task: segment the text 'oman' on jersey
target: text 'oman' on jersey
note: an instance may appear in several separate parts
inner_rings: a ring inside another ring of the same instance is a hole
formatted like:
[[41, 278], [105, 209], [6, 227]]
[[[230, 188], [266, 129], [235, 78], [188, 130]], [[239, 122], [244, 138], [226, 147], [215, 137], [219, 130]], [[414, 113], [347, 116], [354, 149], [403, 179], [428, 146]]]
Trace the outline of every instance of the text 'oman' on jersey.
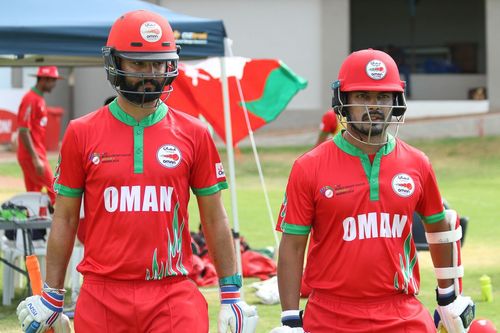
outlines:
[[171, 199], [174, 188], [169, 186], [138, 186], [127, 186], [115, 187], [113, 186], [105, 188], [103, 196], [105, 209], [109, 212], [136, 212], [140, 211], [145, 212], [171, 212]]
[[387, 213], [381, 213], [369, 212], [371, 213], [357, 215], [357, 217], [348, 217], [343, 220], [343, 240], [348, 241], [352, 241], [356, 239], [385, 238], [401, 238], [405, 226], [409, 218], [405, 215], [394, 214], [391, 219], [391, 214]]

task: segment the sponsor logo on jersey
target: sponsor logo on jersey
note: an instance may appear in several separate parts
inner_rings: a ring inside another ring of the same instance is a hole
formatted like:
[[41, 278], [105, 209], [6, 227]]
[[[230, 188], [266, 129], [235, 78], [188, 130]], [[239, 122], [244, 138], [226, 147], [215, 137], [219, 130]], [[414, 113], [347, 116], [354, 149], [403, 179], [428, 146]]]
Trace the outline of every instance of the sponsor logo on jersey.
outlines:
[[94, 164], [95, 165], [97, 165], [101, 163], [106, 163], [119, 162], [121, 157], [129, 157], [132, 155], [129, 153], [114, 153], [116, 154], [104, 153], [93, 152], [89, 154], [88, 160]]
[[326, 197], [328, 199], [332, 198], [334, 196], [335, 192], [333, 188], [329, 186], [325, 186], [320, 189], [320, 193]]
[[369, 77], [374, 80], [379, 80], [383, 79], [386, 75], [387, 71], [386, 66], [382, 61], [374, 59], [369, 62], [366, 66], [366, 72]]
[[394, 192], [398, 195], [402, 197], [408, 197], [412, 195], [414, 193], [415, 189], [415, 184], [413, 180], [409, 175], [404, 173], [400, 173], [395, 176], [392, 180], [392, 188]]
[[174, 168], [178, 166], [180, 164], [182, 157], [180, 150], [175, 146], [170, 144], [167, 144], [160, 147], [157, 152], [157, 159], [159, 163], [163, 166], [167, 168]]
[[376, 238], [401, 238], [405, 227], [408, 221], [408, 217], [405, 215], [396, 214], [382, 213], [371, 212], [366, 214], [360, 214], [354, 217], [348, 217], [343, 220], [343, 237], [344, 241], [349, 241]]
[[160, 26], [160, 25], [155, 22], [151, 21], [148, 21], [143, 23], [140, 28], [140, 33], [142, 37], [145, 41], [153, 43], [153, 42], [157, 42], [161, 38], [162, 34], [162, 30]]
[[105, 189], [103, 194], [104, 206], [107, 212], [112, 212], [171, 212], [171, 205], [172, 195], [174, 188], [169, 186], [160, 186], [150, 185], [142, 186], [138, 185], [136, 186], [126, 186], [116, 187], [112, 186]]
[[224, 168], [221, 162], [217, 162], [219, 163], [215, 163], [215, 167], [216, 175], [217, 178], [221, 178], [225, 177], [225, 173]]

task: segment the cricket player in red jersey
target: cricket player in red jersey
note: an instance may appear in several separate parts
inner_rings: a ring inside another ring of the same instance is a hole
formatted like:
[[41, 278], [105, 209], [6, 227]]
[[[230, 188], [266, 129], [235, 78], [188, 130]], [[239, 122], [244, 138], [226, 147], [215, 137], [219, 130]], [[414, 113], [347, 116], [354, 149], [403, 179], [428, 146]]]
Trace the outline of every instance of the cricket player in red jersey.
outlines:
[[321, 124], [320, 125], [319, 132], [316, 144], [316, 146], [328, 139], [328, 137], [335, 135], [338, 130], [339, 125], [337, 117], [335, 113], [331, 108], [322, 116]]
[[56, 66], [39, 66], [36, 76], [37, 78], [37, 83], [29, 92], [24, 95], [18, 110], [18, 128], [19, 126], [17, 158], [23, 172], [26, 190], [39, 192], [44, 188], [46, 189], [52, 204], [54, 204], [56, 196], [52, 188], [53, 176], [46, 154], [45, 139], [45, 134], [47, 123], [47, 110], [46, 103], [43, 97], [43, 93], [50, 93], [55, 86], [58, 79], [63, 79], [58, 75], [58, 70]]
[[[419, 332], [436, 332], [436, 327], [429, 313], [415, 297], [419, 290], [419, 273], [417, 255], [411, 232], [413, 211], [419, 212], [423, 219], [437, 279], [437, 321], [451, 333], [466, 332], [474, 316], [474, 304], [470, 298], [461, 295], [461, 279], [464, 270], [460, 264], [459, 244], [461, 232], [455, 212], [444, 210], [436, 179], [429, 160], [423, 153], [391, 135], [388, 131], [390, 125], [398, 126], [403, 120], [406, 109], [404, 87], [394, 60], [384, 52], [368, 49], [355, 52], [348, 56], [340, 68], [338, 79], [333, 85], [333, 108], [346, 127], [332, 139], [298, 158], [292, 168], [279, 218], [278, 229], [283, 232], [279, 253], [278, 278], [282, 309], [282, 326], [274, 329], [272, 333], [301, 332]], [[303, 269], [304, 250], [309, 232], [314, 240], [306, 265], [304, 278], [312, 291], [303, 315], [299, 310], [299, 290]]]
[[30, 332], [32, 327], [49, 327], [62, 310], [64, 292], [63, 287], [65, 272], [72, 249], [79, 219], [80, 199], [84, 193], [85, 225], [85, 256], [77, 268], [85, 277], [76, 306], [74, 324], [75, 332], [208, 332], [208, 314], [206, 301], [193, 282], [186, 278], [193, 267], [187, 208], [191, 189], [197, 198], [201, 220], [211, 256], [220, 277], [221, 303], [219, 332], [254, 332], [258, 317], [255, 309], [239, 299], [241, 276], [237, 274], [232, 236], [219, 192], [227, 187], [222, 164], [207, 128], [195, 118], [168, 107], [160, 98], [163, 91], [172, 92], [171, 84], [178, 74], [178, 51], [172, 30], [166, 19], [154, 13], [140, 10], [124, 14], [112, 26], [103, 54], [108, 80], [118, 93], [118, 98], [107, 106], [71, 122], [66, 132], [56, 173], [55, 188], [58, 194], [55, 214], [48, 244], [46, 284], [42, 296], [29, 297], [18, 306], [18, 315], [24, 331]]

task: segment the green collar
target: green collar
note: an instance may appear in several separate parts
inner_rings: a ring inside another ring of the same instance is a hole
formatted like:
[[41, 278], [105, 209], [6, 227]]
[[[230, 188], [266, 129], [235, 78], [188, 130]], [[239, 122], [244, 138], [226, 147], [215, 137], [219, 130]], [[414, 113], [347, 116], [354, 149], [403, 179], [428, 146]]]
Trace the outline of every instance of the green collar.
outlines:
[[130, 126], [135, 126], [146, 127], [151, 126], [157, 123], [163, 119], [167, 115], [168, 107], [162, 101], [157, 109], [151, 114], [146, 117], [139, 122], [132, 117], [124, 111], [118, 104], [116, 99], [109, 104], [109, 108], [114, 117], [118, 120]]
[[[350, 155], [355, 156], [362, 156], [367, 154], [357, 147], [348, 142], [343, 136], [345, 129], [336, 134], [333, 139], [335, 143], [341, 150]], [[396, 144], [396, 141], [393, 135], [388, 134], [389, 139], [387, 143], [378, 150], [377, 155], [381, 154], [386, 155], [393, 151]]]
[[35, 86], [30, 89], [38, 95], [43, 97], [43, 92], [42, 92], [37, 88], [36, 87], [37, 86]]
[[389, 138], [387, 143], [379, 149], [375, 156], [372, 164], [367, 154], [357, 147], [348, 142], [343, 136], [344, 129], [333, 138], [334, 142], [341, 150], [350, 155], [358, 157], [360, 160], [366, 175], [368, 183], [370, 187], [370, 200], [375, 201], [379, 200], [379, 179], [381, 160], [383, 155], [387, 155], [395, 149], [396, 141], [392, 135], [388, 134]]

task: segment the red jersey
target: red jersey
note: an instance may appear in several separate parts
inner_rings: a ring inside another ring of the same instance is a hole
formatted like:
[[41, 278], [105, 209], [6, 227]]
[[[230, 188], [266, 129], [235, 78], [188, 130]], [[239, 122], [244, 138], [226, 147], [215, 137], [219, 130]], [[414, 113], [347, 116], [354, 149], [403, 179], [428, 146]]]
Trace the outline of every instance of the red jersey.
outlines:
[[[19, 129], [28, 129], [33, 143], [34, 148], [40, 158], [45, 158], [46, 154], [45, 139], [45, 135], [47, 123], [47, 110], [45, 101], [42, 93], [34, 86], [30, 91], [25, 94], [19, 107], [18, 114], [18, 125]], [[19, 159], [31, 159], [29, 152], [24, 146], [22, 140], [19, 140], [17, 155]]]
[[81, 118], [71, 121], [63, 140], [59, 164], [55, 176], [55, 188], [59, 195], [79, 198], [84, 192], [85, 224], [85, 257], [77, 269], [83, 274], [90, 273], [120, 280], [155, 280], [170, 276], [188, 275], [192, 267], [192, 255], [188, 219], [188, 203], [191, 189], [195, 195], [211, 195], [227, 187], [224, 170], [212, 139], [205, 125], [195, 118], [161, 104], [153, 114], [138, 122], [122, 110], [115, 102]]
[[338, 124], [338, 120], [336, 115], [333, 110], [328, 110], [323, 116], [321, 121], [320, 128], [321, 131], [326, 133], [335, 134], [337, 130]]
[[417, 294], [419, 286], [419, 274], [416, 250], [411, 232], [413, 211], [420, 213], [426, 223], [434, 223], [444, 219], [444, 211], [435, 176], [428, 158], [420, 151], [393, 137], [377, 153], [372, 164], [366, 154], [346, 141], [340, 132], [330, 141], [324, 143], [297, 159], [293, 165], [280, 214], [277, 229], [290, 234], [306, 235], [312, 230], [313, 244], [307, 262], [304, 279], [311, 288], [325, 291], [334, 295], [353, 298], [376, 297], [399, 293]]

